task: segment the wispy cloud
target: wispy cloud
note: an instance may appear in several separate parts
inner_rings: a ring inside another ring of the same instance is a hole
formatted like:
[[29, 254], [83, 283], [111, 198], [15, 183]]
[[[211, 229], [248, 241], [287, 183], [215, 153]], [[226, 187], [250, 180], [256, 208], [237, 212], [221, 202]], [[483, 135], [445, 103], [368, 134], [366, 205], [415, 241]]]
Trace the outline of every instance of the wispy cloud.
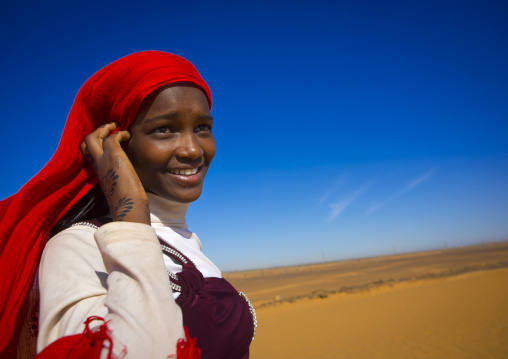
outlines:
[[338, 202], [330, 204], [330, 209], [329, 216], [328, 220], [331, 221], [337, 217], [352, 203], [357, 200], [360, 196], [364, 194], [366, 190], [370, 187], [371, 183], [368, 183], [357, 189], [344, 199]]
[[420, 185], [426, 181], [431, 177], [435, 170], [435, 168], [433, 168], [428, 171], [419, 177], [411, 181], [407, 184], [400, 190], [390, 197], [381, 203], [375, 204], [368, 208], [367, 214], [371, 214], [375, 212], [390, 202], [404, 193]]
[[429, 179], [435, 170], [435, 168], [433, 168], [421, 176], [408, 183], [405, 187], [396, 194], [397, 196], [402, 194], [407, 191], [412, 189], [423, 183]]
[[334, 193], [344, 184], [346, 176], [345, 175], [341, 175], [335, 182], [328, 190], [328, 191], [324, 193], [321, 197], [318, 202], [318, 204], [322, 204], [323, 203]]

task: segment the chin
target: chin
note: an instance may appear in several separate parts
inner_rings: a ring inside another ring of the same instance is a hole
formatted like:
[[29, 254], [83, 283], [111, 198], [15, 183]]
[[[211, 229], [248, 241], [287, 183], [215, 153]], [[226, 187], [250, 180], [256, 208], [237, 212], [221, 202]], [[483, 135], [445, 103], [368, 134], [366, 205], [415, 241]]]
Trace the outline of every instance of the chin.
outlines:
[[171, 194], [173, 195], [168, 194], [164, 195], [158, 195], [160, 196], [169, 200], [170, 200], [181, 203], [190, 203], [195, 201], [199, 199], [201, 195], [201, 191], [198, 192], [200, 193], [196, 193], [181, 195], [177, 195]]
[[170, 199], [176, 202], [181, 203], [191, 203], [197, 200], [201, 196], [197, 196], [197, 197], [181, 199], [169, 198]]

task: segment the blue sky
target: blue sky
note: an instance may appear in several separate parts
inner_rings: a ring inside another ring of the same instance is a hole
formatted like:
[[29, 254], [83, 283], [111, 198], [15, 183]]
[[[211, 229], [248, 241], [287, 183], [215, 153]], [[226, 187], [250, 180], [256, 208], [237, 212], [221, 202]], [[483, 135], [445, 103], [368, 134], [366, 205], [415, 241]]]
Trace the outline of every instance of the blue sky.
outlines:
[[149, 1], [2, 2], [0, 6], [1, 76], [0, 86], [4, 128], [0, 143], [4, 168], [0, 197], [10, 196], [41, 169], [55, 151], [68, 113], [79, 87], [97, 70], [120, 57], [136, 51], [154, 49], [176, 53], [192, 61], [213, 90], [217, 155], [209, 172], [202, 197], [188, 211], [188, 225], [201, 238], [205, 252], [223, 271], [314, 262], [461, 245], [508, 238], [508, 41], [508, 5], [502, 1], [256, 1], [179, 2]]

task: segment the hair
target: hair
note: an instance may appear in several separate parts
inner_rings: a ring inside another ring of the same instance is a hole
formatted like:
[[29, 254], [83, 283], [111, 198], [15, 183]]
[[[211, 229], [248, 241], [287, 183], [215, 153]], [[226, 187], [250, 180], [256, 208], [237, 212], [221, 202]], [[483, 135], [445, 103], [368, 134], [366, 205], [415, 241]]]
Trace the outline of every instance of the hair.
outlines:
[[99, 184], [97, 184], [68, 211], [57, 223], [50, 231], [50, 238], [60, 232], [70, 227], [74, 224], [83, 221], [91, 220], [100, 217], [107, 216], [110, 212], [108, 204], [106, 199]]

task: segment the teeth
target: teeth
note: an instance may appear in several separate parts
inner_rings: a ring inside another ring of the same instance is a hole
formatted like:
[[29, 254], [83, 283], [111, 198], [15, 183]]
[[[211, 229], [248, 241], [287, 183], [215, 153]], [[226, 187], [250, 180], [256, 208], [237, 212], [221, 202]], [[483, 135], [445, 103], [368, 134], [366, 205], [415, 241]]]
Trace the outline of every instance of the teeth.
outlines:
[[170, 172], [172, 174], [183, 175], [187, 176], [196, 174], [198, 170], [198, 168], [194, 168], [192, 169], [171, 169]]

